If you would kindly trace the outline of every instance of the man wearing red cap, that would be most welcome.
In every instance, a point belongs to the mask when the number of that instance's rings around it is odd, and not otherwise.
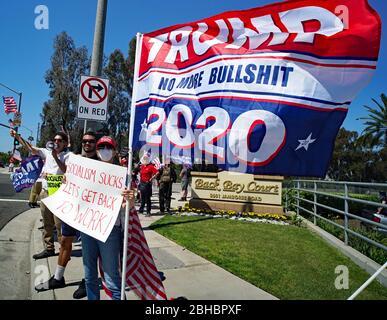
[[[149,156],[145,154],[141,160],[141,164],[139,168],[140,178],[139,188],[141,195],[141,204],[139,210],[140,213],[143,213],[145,205],[146,203],[147,216],[150,216],[151,212],[151,207],[152,185],[152,180],[158,175],[158,171],[154,165],[150,161]]]

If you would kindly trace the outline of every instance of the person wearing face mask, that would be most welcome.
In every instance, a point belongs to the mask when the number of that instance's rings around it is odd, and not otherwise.
[[[124,201],[115,224],[110,234],[105,243],[91,237],[85,233],[81,233],[82,243],[83,262],[85,274],[86,290],[88,300],[100,300],[100,294],[98,276],[98,258],[102,259],[101,260],[104,276],[107,288],[112,294],[112,300],[120,300],[121,296],[121,280],[119,259],[122,246],[122,238],[121,234],[122,228],[122,219],[125,213],[125,207],[126,203]],[[114,139],[108,136],[104,136],[97,141],[97,155],[100,160],[104,162],[113,164],[116,155],[117,145]],[[122,194],[124,198],[129,200],[130,209],[134,207],[134,194],[132,190],[129,191],[125,189]]]
[[[145,154],[141,160],[141,164],[137,170],[139,171],[140,175],[140,180],[138,188],[140,192],[141,196],[141,204],[139,209],[139,213],[143,213],[146,203],[147,216],[150,216],[151,212],[151,207],[152,185],[152,180],[157,177],[159,173],[155,166],[150,162],[149,156]]]
[[[40,199],[43,199],[48,196],[48,187],[46,178],[48,174],[59,175],[65,174],[66,169],[66,163],[69,156],[69,152],[67,148],[68,144],[68,137],[65,133],[61,132],[56,133],[53,140],[54,144],[53,149],[49,150],[45,148],[37,148],[26,142],[16,131],[11,129],[10,132],[11,137],[15,138],[30,151],[32,155],[39,155],[44,161],[44,166],[42,170],[42,190],[40,194]],[[33,259],[40,259],[49,257],[55,255],[54,236],[54,227],[56,228],[58,241],[61,244],[61,220],[54,215],[42,202],[40,208],[43,219],[43,234],[45,249],[40,253],[33,255]]]
[[[46,282],[36,285],[35,288],[38,292],[66,287],[64,275],[67,264],[70,260],[72,249],[72,244],[78,233],[78,231],[64,222],[62,222],[61,229],[62,233],[61,246],[54,275]],[[96,153],[96,143],[97,141],[95,132],[87,131],[82,138],[82,155],[90,159],[98,160]],[[80,299],[86,296],[85,280],[83,278],[78,288],[74,293],[72,298],[76,299]]]

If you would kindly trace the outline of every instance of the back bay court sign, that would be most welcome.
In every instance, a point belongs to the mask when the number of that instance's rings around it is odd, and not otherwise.
[[[107,117],[108,93],[109,84],[109,80],[97,77],[87,76],[81,76],[79,92],[78,106],[77,113],[77,118],[81,119],[99,121],[106,121]]]
[[[283,176],[270,176],[247,174],[225,171],[216,173],[204,172],[191,172],[192,180],[192,198],[189,203],[191,207],[204,209],[221,210],[232,210],[246,212],[253,211],[257,213],[262,213],[283,214],[283,210],[281,205],[282,199],[282,186]]]

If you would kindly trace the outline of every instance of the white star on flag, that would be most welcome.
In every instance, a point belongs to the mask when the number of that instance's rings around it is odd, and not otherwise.
[[[146,141],[147,131],[147,121],[145,117],[143,124],[142,122],[141,126],[141,130],[140,132],[139,139],[142,141]]]
[[[298,140],[300,143],[296,149],[294,150],[296,151],[301,148],[305,148],[306,152],[308,150],[309,144],[310,144],[317,140],[316,139],[312,139],[312,133],[310,133],[308,137],[306,139],[302,140]]]

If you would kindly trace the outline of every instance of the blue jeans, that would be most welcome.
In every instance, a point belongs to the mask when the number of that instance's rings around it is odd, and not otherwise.
[[[119,259],[122,239],[121,236],[121,228],[115,226],[105,243],[104,243],[81,232],[83,262],[85,274],[86,291],[88,300],[100,300],[100,294],[98,276],[98,269],[97,265],[98,257],[100,257],[102,262],[102,267],[104,272],[105,280],[107,288],[111,291],[113,300],[120,300],[121,296],[121,277],[119,267]]]

